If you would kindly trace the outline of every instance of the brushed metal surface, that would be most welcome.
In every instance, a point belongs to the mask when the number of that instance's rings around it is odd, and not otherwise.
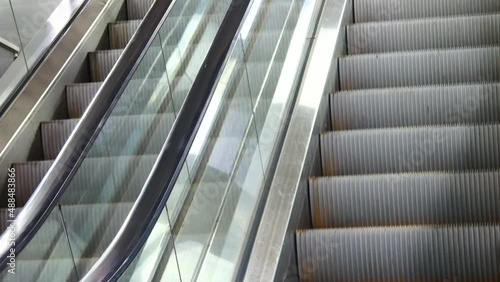
[[[351,21],[351,1],[339,0],[327,0],[323,9],[312,51],[312,56],[307,65],[302,85],[299,91],[297,100],[275,174],[250,258],[244,281],[280,281],[285,277],[298,280],[298,270],[290,269],[290,265],[295,264],[294,241],[295,229],[307,227],[309,220],[299,217],[305,211],[304,206],[304,201],[307,197],[306,185],[308,176],[318,160],[317,151],[319,144],[317,134],[329,126],[328,107],[324,107],[328,94],[335,89],[335,83],[330,77],[336,77],[337,69],[336,58],[345,53],[345,37],[342,26]]]

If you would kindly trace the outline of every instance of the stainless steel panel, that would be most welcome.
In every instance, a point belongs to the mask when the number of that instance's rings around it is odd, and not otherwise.
[[[345,53],[345,38],[342,25],[352,21],[351,1],[339,0],[327,0],[323,9],[312,51],[312,55],[307,65],[301,89],[299,91],[297,100],[275,174],[250,258],[244,281],[275,281],[282,280],[285,276],[289,279],[298,279],[298,270],[289,267],[297,263],[292,259],[295,255],[294,246],[294,239],[295,229],[308,227],[310,221],[298,216],[307,210],[307,194],[306,186],[308,176],[318,164],[319,159],[317,150],[319,143],[316,135],[321,131],[328,128],[329,124],[327,101],[328,94],[335,89],[335,82],[330,77],[336,77],[337,69],[336,58]]]

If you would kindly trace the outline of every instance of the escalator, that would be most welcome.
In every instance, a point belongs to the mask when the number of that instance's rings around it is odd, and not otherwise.
[[[175,1],[142,60],[130,79],[120,99],[114,107],[104,127],[56,208],[48,217],[39,231],[17,257],[15,277],[4,271],[2,275],[2,281],[75,281],[83,277],[104,252],[116,235],[138,196],[171,128],[197,73],[227,9],[228,1],[203,1]],[[153,3],[146,0],[131,0],[124,3],[127,19],[110,23],[108,29],[109,36],[104,46],[109,46],[109,50],[99,50],[88,54],[88,82],[81,82],[66,86],[66,98],[63,112],[67,112],[67,119],[43,122],[40,126],[40,143],[43,151],[35,155],[43,155],[43,159],[11,164],[15,171],[16,189],[16,214],[19,214],[50,168],[118,60]],[[3,207],[0,225],[3,232],[11,223],[11,212],[7,207],[8,191],[7,186],[3,191],[2,203]]]
[[[309,195],[311,226],[296,232],[298,275],[302,281],[498,281],[500,277],[498,258],[499,240],[500,152],[499,148],[500,126],[499,78],[500,40],[500,1],[424,1],[354,0],[346,14],[354,17],[353,23],[345,25],[347,54],[338,59],[338,91],[330,95],[329,115],[332,129],[320,135],[321,175],[313,174],[309,181]]]
[[[22,231],[14,240],[23,249],[16,253],[15,277],[4,267],[0,278],[6,281],[102,281],[106,280],[139,281],[236,280],[248,249],[248,239],[258,222],[254,219],[263,198],[267,170],[271,170],[276,144],[267,139],[276,139],[285,127],[283,120],[291,108],[292,91],[276,95],[281,89],[297,87],[307,44],[310,22],[316,10],[304,0],[254,1],[212,1],[204,0],[174,1],[165,15],[155,14],[154,8],[165,4],[130,0],[125,7],[128,21],[109,23],[109,49],[92,52],[88,57],[89,81],[66,86],[64,110],[68,118],[44,122],[40,126],[40,142],[44,159],[11,164],[16,173],[16,221]],[[12,233],[10,219],[0,223],[5,232],[0,240],[1,252],[6,253],[5,244]],[[123,54],[141,54],[140,60],[128,62]],[[12,212],[4,207],[1,220],[11,217]],[[145,50],[131,52],[141,39]],[[153,27],[148,20],[162,18],[160,25]],[[135,30],[150,30],[147,38]],[[123,65],[131,69],[130,73],[120,72]],[[104,117],[94,119],[95,112]],[[118,98],[105,98],[108,93]]]

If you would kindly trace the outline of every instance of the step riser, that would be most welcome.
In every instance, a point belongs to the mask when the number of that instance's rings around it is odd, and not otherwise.
[[[381,226],[474,223],[495,223],[500,221],[500,172],[485,173],[444,174],[400,175],[391,175],[356,177],[345,177],[312,179],[309,183],[312,215],[314,228],[362,227]]]
[[[442,50],[419,52],[353,56],[340,59],[340,85],[342,90],[415,86],[442,84],[451,84],[485,82],[495,82],[500,80],[500,48],[489,48],[454,50]]]
[[[354,0],[355,22],[361,22],[380,21],[436,17],[442,17],[462,15],[467,15],[500,11],[500,3],[496,0],[442,0],[438,1],[434,0],[409,0],[405,1],[389,0]]]
[[[127,0],[127,15],[129,20],[139,20],[144,18],[152,4],[153,4],[154,0]]]
[[[104,81],[121,55],[122,50],[109,50],[107,51],[102,51],[93,53],[89,53],[89,58],[91,81],[94,82],[100,82]]]
[[[111,24],[109,27],[109,31],[110,45],[111,49],[124,49],[132,37],[139,26],[141,22],[139,19],[134,21],[123,22]]]
[[[348,47],[350,55],[359,54],[404,51],[431,49],[443,49],[448,48],[496,45],[500,44],[500,34],[496,31],[500,30],[500,15],[492,15],[488,16],[465,17],[449,19],[435,19],[401,22],[376,23],[352,25],[347,27]]]
[[[452,87],[430,87],[375,90],[344,92],[337,93],[331,96],[332,122],[335,130],[345,130],[379,128],[414,126],[456,124],[484,124],[500,122],[500,84],[486,85],[468,85]]]
[[[299,271],[302,281],[413,281],[498,281],[500,277],[500,270],[498,266],[498,255],[500,227],[456,227],[446,228],[421,226],[412,228],[394,228],[386,229],[382,228],[364,229],[324,230],[298,231],[297,236],[297,243],[299,263]]]
[[[415,128],[391,130],[371,130],[321,134],[321,150],[324,175],[351,175],[385,173],[393,173],[423,171],[455,171],[466,170],[495,169],[500,167],[500,149],[498,142],[500,135],[500,126],[479,126],[475,127],[421,128]]]

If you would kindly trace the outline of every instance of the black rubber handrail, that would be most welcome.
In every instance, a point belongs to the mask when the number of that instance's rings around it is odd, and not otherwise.
[[[235,37],[245,16],[248,7],[251,0],[233,0],[221,24],[202,65],[169,134],[150,175],[124,224],[113,241],[99,260],[81,281],[116,281],[132,262],[147,240],[160,215],[165,209],[166,203],[176,183],[196,134],[213,95],[216,84],[221,74]]]
[[[171,7],[177,0],[161,0],[155,1],[138,28],[136,32],[99,90],[86,112],[83,116],[44,178],[14,221],[15,235],[14,246],[10,240],[11,232],[8,228],[0,238],[0,271],[6,269],[10,249],[15,248],[16,257],[36,234],[59,201],[87,154],[112,111],[152,43],[161,26],[167,17]]]

